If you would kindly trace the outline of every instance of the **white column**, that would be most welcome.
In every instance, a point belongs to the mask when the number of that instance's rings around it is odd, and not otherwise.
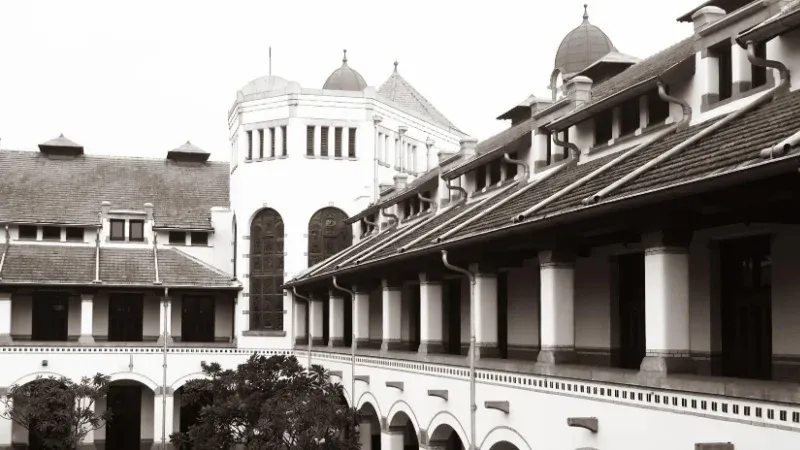
[[[640,130],[637,130],[637,134],[638,133],[649,125],[649,101],[647,95],[643,95],[639,97],[639,112],[640,116],[639,125]]]
[[[476,354],[476,358],[485,357],[499,357],[498,336],[497,287],[497,278],[496,274],[486,273],[481,273],[479,265],[473,264],[470,270],[476,274],[475,297],[474,301],[475,313],[470,315],[475,319],[475,333],[476,341],[475,346]]]
[[[308,311],[308,306],[306,302],[301,300],[294,300],[294,325],[293,323],[294,330],[295,344],[298,345],[306,342],[307,335],[306,322]],[[294,296],[293,293],[290,295]]]
[[[444,349],[443,344],[443,335],[442,331],[443,321],[442,284],[437,281],[431,281],[426,273],[420,273],[420,334],[421,341],[418,352],[422,354],[429,353],[442,353]]]
[[[738,45],[732,45],[731,61],[732,63],[732,81],[733,87],[732,92],[735,93],[748,91],[752,86],[752,67],[747,56],[747,50],[742,48]]]
[[[401,311],[402,297],[400,284],[386,279],[382,280],[382,317],[383,337],[381,350],[396,350],[402,348],[401,339],[401,331],[402,315]]]
[[[372,430],[371,422],[369,417],[364,417],[359,425],[359,434],[360,450],[372,450],[372,439],[371,428]]]
[[[547,154],[548,136],[536,130],[532,135],[531,154],[532,158],[531,167],[536,168],[544,168],[547,164]]]
[[[719,59],[706,52],[705,58],[702,51],[696,54],[696,79],[699,80],[699,85],[702,97],[702,104],[707,105],[713,104],[719,100]]]
[[[621,106],[617,106],[612,109],[612,140],[615,140],[619,138],[621,133],[622,117],[622,110]]]
[[[314,127],[314,155],[316,156],[320,156],[321,154],[321,137],[322,127],[318,125]]]
[[[695,367],[690,356],[689,277],[689,255],[688,246],[691,234],[685,233],[671,233],[659,232],[645,235],[643,239],[647,246],[645,253],[645,315],[646,355],[641,365],[641,370],[651,372],[693,372]]]
[[[0,417],[0,448],[4,448],[11,449],[12,440],[13,434],[13,421]],[[13,402],[9,398],[9,406],[13,407]]]
[[[554,251],[544,251],[539,253],[541,291],[540,295],[541,307],[541,349],[538,356],[538,361],[545,363],[560,363],[573,362],[575,358],[574,315],[574,258],[571,254]]]
[[[76,399],[76,404],[78,408],[83,409],[88,409],[95,412],[96,407],[96,403],[91,403],[91,405],[87,404],[90,402],[85,398],[81,399]],[[82,443],[87,446],[93,448],[94,442],[94,430],[90,429],[84,437]],[[83,448],[83,446],[79,446],[79,448]],[[0,440],[0,446],[2,443]]]
[[[312,345],[322,345],[323,341],[323,303],[320,301],[312,301],[310,311],[310,336],[312,340]]]
[[[281,126],[274,127],[275,133],[275,157],[279,156],[283,154],[283,147],[282,149],[283,141],[283,130]]]
[[[12,310],[11,305],[11,293],[4,292],[0,292],[0,344],[9,343],[11,342],[11,314]]]
[[[362,348],[368,344],[370,336],[369,329],[369,303],[370,297],[368,292],[356,290],[355,293],[355,307],[353,323],[357,346]]]
[[[166,442],[169,446],[170,436],[173,432],[174,396],[172,392],[168,392],[165,396],[161,388],[159,388],[154,396],[154,404],[153,423],[154,427],[153,434],[153,444],[152,449],[154,450],[162,448],[161,444],[162,440],[163,424],[166,423],[166,430],[165,434]],[[164,411],[164,400],[166,397],[166,411]]]
[[[159,344],[163,344],[165,335],[168,343],[172,343],[172,307],[171,309],[172,304],[169,297],[162,297],[159,307],[159,327],[160,333],[158,341]]]
[[[381,450],[404,450],[404,434],[402,430],[391,430],[389,431],[382,431],[381,436]]]
[[[344,299],[338,292],[330,291],[329,294],[329,347],[335,347],[344,346]]]
[[[93,338],[93,302],[94,294],[81,294],[81,321],[80,323],[81,333],[79,337],[79,342],[83,344],[92,344],[95,342]]]

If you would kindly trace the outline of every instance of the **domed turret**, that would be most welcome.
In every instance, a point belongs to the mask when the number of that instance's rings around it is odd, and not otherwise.
[[[323,89],[335,90],[358,91],[364,90],[367,86],[367,84],[362,76],[356,71],[348,66],[346,54],[346,50],[344,50],[344,54],[342,66],[334,71],[328,78],[324,84]]]
[[[610,52],[616,50],[608,37],[600,28],[589,23],[588,5],[584,5],[585,10],[582,24],[567,34],[560,45],[555,60],[555,69],[565,76],[581,71]]]
[[[281,77],[268,75],[257,78],[251,81],[241,88],[239,92],[244,96],[286,88],[289,83],[289,81]]]

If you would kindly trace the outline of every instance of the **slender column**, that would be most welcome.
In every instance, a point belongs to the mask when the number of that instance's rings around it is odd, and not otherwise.
[[[752,88],[752,66],[747,56],[747,50],[742,48],[738,45],[732,45],[731,64],[732,62],[732,92],[735,93],[746,92]]]
[[[321,126],[317,125],[315,126],[314,127],[314,155],[316,156],[320,156],[321,154],[321,134],[322,130]]]
[[[530,153],[532,158],[531,165],[534,169],[542,169],[547,166],[547,155],[548,135],[535,130],[532,136],[531,151]]]
[[[78,341],[83,344],[92,344],[95,342],[93,338],[93,302],[94,294],[81,294],[81,321],[80,323],[81,333]]]
[[[421,328],[420,333],[421,341],[418,351],[421,354],[432,353],[443,353],[444,349],[443,344],[443,336],[442,332],[443,320],[442,286],[440,282],[436,281],[431,281],[426,273],[420,273],[420,318]]]
[[[572,362],[576,360],[574,330],[574,257],[570,252],[552,251],[544,251],[539,253],[541,289],[540,299],[541,303],[541,349],[537,358],[539,362],[552,364]]]
[[[687,232],[663,232],[647,233],[642,239],[646,245],[645,258],[645,317],[646,355],[641,364],[641,370],[647,372],[692,373],[696,368],[690,356],[689,281],[689,253],[688,246],[692,234]]]
[[[337,347],[344,346],[344,299],[339,293],[332,290],[329,293],[329,347]]]
[[[168,345],[173,343],[172,334],[172,304],[169,297],[162,297],[159,309],[159,322],[160,334],[158,340],[158,344],[163,345],[165,336],[166,336]],[[166,303],[166,309],[164,306]]]
[[[359,426],[359,434],[360,450],[372,450],[372,436],[371,432],[372,428],[371,419],[368,415],[361,418]]]
[[[404,450],[404,433],[402,429],[398,430],[394,428],[389,428],[389,430],[381,432],[381,450]]]
[[[499,357],[498,338],[497,280],[497,274],[482,272],[478,264],[472,264],[470,269],[475,275],[476,282],[474,303],[476,310],[472,316],[475,320],[475,342],[476,359],[483,357]]]
[[[649,101],[647,95],[643,95],[639,97],[639,129],[641,129],[636,131],[639,132],[645,128],[649,125]]]
[[[320,301],[311,301],[310,320],[310,335],[312,339],[312,345],[319,346],[323,345],[323,303]]]
[[[166,423],[166,449],[172,450],[174,447],[169,441],[169,436],[174,432],[173,427],[174,401],[174,396],[171,390],[164,395],[162,388],[159,388],[154,396],[154,401],[153,424],[154,425],[152,450],[159,450],[163,449],[161,440],[163,428],[163,424]],[[166,411],[164,411],[164,405],[163,401],[166,396]]]
[[[615,140],[619,138],[621,133],[622,117],[622,110],[621,106],[617,106],[612,109],[612,140]]]
[[[294,330],[295,344],[299,345],[307,343],[307,331],[306,327],[308,311],[308,307],[305,301],[294,301]],[[293,293],[289,294],[294,297]]]
[[[370,297],[368,292],[361,291],[356,288],[355,293],[355,316],[353,322],[355,338],[358,347],[363,348],[369,343],[370,334],[369,327],[369,303]]]
[[[274,127],[275,133],[274,140],[275,138],[275,157],[279,156],[283,154],[283,130],[281,126]]]
[[[89,430],[82,440],[81,444],[78,447],[79,450],[84,450],[95,449],[94,438],[94,430]],[[83,409],[88,407],[91,411],[95,411],[96,406],[95,402],[90,405],[87,405],[88,401],[85,399],[76,399],[77,406]]]
[[[12,310],[11,305],[11,293],[4,292],[0,292],[0,345],[11,343],[11,314]]]
[[[707,106],[719,101],[719,59],[713,56],[706,51],[705,57],[702,52],[696,53],[696,76],[700,83],[702,105]]]
[[[396,282],[385,279],[382,282],[382,312],[383,338],[381,350],[385,351],[402,349],[401,336],[401,323],[402,318],[401,309],[402,300],[400,284]]]

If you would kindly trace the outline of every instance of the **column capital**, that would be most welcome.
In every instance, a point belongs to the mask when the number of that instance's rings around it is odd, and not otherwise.
[[[383,290],[400,290],[402,286],[402,279],[398,277],[388,277],[381,280],[381,285]]]
[[[420,272],[419,275],[420,285],[437,285],[442,283],[442,279],[441,274],[437,273],[424,272]]]
[[[642,234],[642,242],[646,249],[667,248],[685,248],[689,246],[693,234],[691,230],[681,229],[664,229],[648,231]]]
[[[538,255],[539,263],[541,267],[564,266],[570,266],[574,264],[576,255],[575,251],[572,249],[554,249],[550,250],[546,250],[540,251]]]

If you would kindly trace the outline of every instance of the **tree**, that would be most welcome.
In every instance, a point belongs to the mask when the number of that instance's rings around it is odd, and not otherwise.
[[[321,366],[315,365],[307,372],[294,357],[278,356],[267,357],[255,354],[234,370],[222,370],[219,364],[203,364],[203,371],[209,378],[192,380],[183,387],[181,403],[201,408],[198,419],[185,433],[172,434],[171,441],[179,448],[191,448],[195,450],[210,450],[229,449],[241,444],[247,449],[272,450],[355,450],[360,448],[358,437],[358,413],[345,404],[341,385],[332,383],[327,372]]]
[[[32,438],[40,443],[40,448],[48,450],[71,450],[76,449],[88,432],[100,428],[110,419],[110,410],[98,415],[93,409],[97,401],[107,396],[110,378],[98,373],[93,378],[83,377],[78,384],[65,377],[40,377],[23,385],[13,385],[7,395],[0,400],[5,407],[2,417],[13,421],[29,431]]]

